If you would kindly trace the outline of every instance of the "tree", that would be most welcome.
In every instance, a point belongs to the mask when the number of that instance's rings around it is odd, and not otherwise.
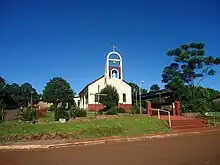
[[[66,103],[71,102],[74,98],[74,93],[69,83],[64,79],[60,77],[54,77],[47,83],[45,89],[43,91],[43,100],[50,103],[53,103],[56,109],[57,109],[58,102],[59,103]]]
[[[127,83],[131,86],[132,94],[132,103],[134,103],[134,101],[138,99],[139,95],[139,86],[137,84],[130,82],[131,83]],[[145,89],[141,88],[141,94],[145,94],[149,92]]]
[[[141,94],[147,94],[148,93],[147,89],[141,88]]]
[[[212,65],[219,65],[220,63],[220,58],[215,58],[211,56],[205,56],[205,52],[204,50],[205,44],[201,43],[193,43],[189,44],[185,44],[180,46],[180,47],[173,50],[168,51],[168,56],[170,56],[174,57],[174,63],[173,63],[169,66],[165,67],[162,74],[162,81],[166,84],[165,88],[172,88],[176,89],[178,85],[183,85],[198,86],[201,82],[207,76],[213,76],[217,73],[216,72],[212,67],[214,66]]]
[[[177,93],[180,97],[182,101],[182,106],[188,109],[195,111],[204,107],[208,106],[208,103],[203,99],[201,99],[201,96],[204,95],[205,91],[198,88],[201,82],[208,76],[213,76],[217,73],[213,68],[214,65],[220,65],[220,58],[215,58],[211,56],[205,56],[204,47],[205,49],[205,44],[201,43],[192,43],[190,44],[185,44],[180,46],[180,47],[170,51],[166,55],[174,57],[174,62],[170,65],[164,68],[162,75],[162,82],[165,83],[165,88],[171,89]]]
[[[36,91],[37,90],[33,88],[32,85],[26,82],[27,83],[22,84],[20,87],[20,94],[19,103],[20,105],[24,105],[25,107],[29,104],[31,104],[31,98],[32,100],[32,101],[36,101],[39,100],[39,96]]]
[[[117,106],[119,101],[119,96],[116,88],[110,85],[107,85],[106,87],[102,89],[100,93],[102,94],[106,94],[106,96],[100,96],[100,103],[104,104],[108,110],[109,109]]]
[[[150,87],[150,91],[159,91],[160,89],[161,88],[157,85],[159,84],[154,84]]]
[[[5,91],[5,87],[6,83],[4,78],[2,77],[0,77],[0,110],[2,110],[5,106],[5,93],[6,95]]]

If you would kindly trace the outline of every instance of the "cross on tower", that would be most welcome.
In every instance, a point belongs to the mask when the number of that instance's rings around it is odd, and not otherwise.
[[[114,53],[117,47],[114,45],[112,47]]]

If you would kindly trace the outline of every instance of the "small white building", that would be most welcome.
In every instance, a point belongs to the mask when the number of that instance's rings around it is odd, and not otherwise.
[[[93,95],[98,93],[107,85],[111,85],[115,87],[116,88],[119,95],[119,104],[118,106],[123,108],[127,110],[130,110],[132,106],[132,96],[131,87],[127,82],[123,80],[123,75],[122,58],[120,54],[113,49],[113,51],[108,54],[107,53],[105,69],[105,74],[97,79],[88,84],[79,92],[79,96],[75,98],[76,105],[82,108],[90,110],[99,110],[104,108],[103,104],[98,104],[98,96]]]

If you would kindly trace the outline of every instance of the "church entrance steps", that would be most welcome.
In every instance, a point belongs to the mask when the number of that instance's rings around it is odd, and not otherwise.
[[[208,125],[208,121],[206,120],[201,119],[197,118],[181,116],[171,116],[171,129],[174,130],[182,130],[187,129],[185,130],[192,129],[209,128]],[[160,119],[163,120],[167,121],[168,123],[169,117],[167,116],[161,116]],[[152,117],[156,117],[158,116],[154,116]]]

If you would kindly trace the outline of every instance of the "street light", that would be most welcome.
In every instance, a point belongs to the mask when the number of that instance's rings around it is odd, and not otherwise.
[[[141,113],[141,89],[143,83],[144,83],[143,79],[140,84],[139,91],[140,104],[140,115]]]
[[[32,97],[33,91],[31,91],[31,110],[33,107],[33,98]]]

